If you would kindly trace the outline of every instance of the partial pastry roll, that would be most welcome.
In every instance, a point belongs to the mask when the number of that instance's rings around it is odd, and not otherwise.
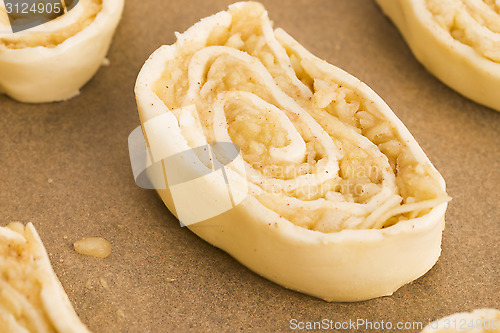
[[[433,321],[426,326],[422,333],[500,333],[500,311],[495,309],[486,309],[476,309],[469,313],[466,312],[453,314],[449,316]]]
[[[0,327],[2,333],[11,333],[32,332],[36,333],[49,332],[89,332],[79,319],[57,277],[52,269],[48,256],[40,238],[33,225],[29,223],[25,226],[20,223],[12,223],[5,227],[0,227]]]
[[[453,89],[476,102],[500,111],[500,99],[498,93],[500,89],[500,2],[493,0],[375,0],[384,12],[394,23],[402,34],[417,59],[433,74],[439,79]]]
[[[6,13],[11,10],[0,1],[0,91],[21,102],[37,103],[68,100],[79,93],[79,89],[92,78],[104,61],[114,33],[120,19],[124,4],[124,0],[79,0],[77,4],[64,14],[48,22],[23,31],[13,32],[13,28],[16,24],[23,25],[23,17],[16,18],[12,16],[10,21]],[[43,8],[49,8],[54,11],[53,6]]]
[[[382,100],[364,84],[347,73],[315,57],[281,29],[274,30],[265,10],[258,2],[244,2],[231,5],[228,10],[204,19],[182,34],[178,34],[175,45],[160,47],[147,61],[139,74],[135,90],[144,134],[154,163],[164,159],[151,177],[167,207],[197,235],[227,252],[255,272],[284,286],[330,301],[357,301],[391,294],[398,288],[422,275],[432,267],[439,257],[441,237],[448,198],[443,180],[406,128]],[[229,142],[239,149],[237,158],[228,158],[230,149],[217,149]],[[211,154],[206,155],[201,147],[211,148]]]

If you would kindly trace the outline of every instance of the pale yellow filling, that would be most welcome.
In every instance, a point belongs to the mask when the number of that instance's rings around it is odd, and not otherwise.
[[[454,39],[474,49],[477,53],[494,62],[500,62],[500,2],[493,0],[426,0],[427,7],[434,17],[437,23],[444,29],[449,32]]]
[[[12,34],[0,37],[0,51],[3,49],[20,49],[41,46],[49,48],[53,48],[82,31],[92,23],[97,15],[102,10],[102,0],[80,0],[77,5],[83,8],[83,14],[79,16],[77,20],[70,25],[56,31],[40,32],[36,32],[29,34],[21,34],[23,35]],[[60,20],[65,16],[63,15],[55,18],[55,21]],[[0,15],[5,21],[5,15]],[[5,12],[5,8],[0,8],[2,10]],[[7,22],[0,22],[1,23],[8,23],[8,19]]]

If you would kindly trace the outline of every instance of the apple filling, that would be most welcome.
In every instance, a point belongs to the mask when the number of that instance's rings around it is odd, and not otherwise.
[[[448,196],[441,188],[438,175],[431,165],[417,162],[406,142],[399,135],[396,127],[375,105],[337,77],[331,66],[311,55],[280,28],[274,31],[263,7],[256,3],[247,3],[243,6],[230,8],[232,23],[215,25],[204,43],[184,41],[177,48],[175,56],[166,61],[162,76],[155,84],[153,90],[178,119],[180,129],[189,145],[194,147],[211,142],[232,142],[239,146],[246,165],[245,176],[248,180],[250,193],[265,206],[298,226],[324,232],[334,232],[346,229],[380,229],[427,214],[432,208],[448,200]]]
[[[15,34],[10,33],[6,34],[0,31],[0,51],[3,49],[19,49],[36,47],[41,46],[49,48],[53,48],[82,31],[91,24],[102,9],[102,0],[79,0],[78,4],[66,14],[56,17],[51,21],[40,26],[27,33],[22,32]],[[10,24],[6,13],[6,9],[0,7],[0,27]],[[23,24],[23,17],[19,17],[14,20],[13,24]]]
[[[498,1],[490,0],[426,0],[427,7],[434,17],[437,23],[444,29],[449,32],[454,39],[472,48],[481,55],[495,62],[500,62],[500,6]]]

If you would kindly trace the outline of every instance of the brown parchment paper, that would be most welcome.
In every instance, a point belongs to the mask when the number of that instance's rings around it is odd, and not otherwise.
[[[127,0],[122,20],[109,53],[110,66],[102,67],[92,81],[82,89],[81,95],[67,102],[36,105],[20,104],[2,95],[0,102],[0,223],[4,225],[12,221],[33,222],[46,246],[54,268],[81,319],[93,332],[152,332],[289,331],[291,320],[347,322],[362,319],[368,322],[421,322],[424,326],[431,320],[453,313],[483,307],[500,307],[499,200],[500,175],[500,114],[467,100],[442,84],[425,70],[414,58],[397,30],[371,0],[262,0],[276,26],[282,27],[316,55],[351,73],[372,87],[404,122],[446,180],[449,194],[453,199],[447,212],[442,254],[436,266],[423,277],[397,291],[393,296],[357,303],[328,303],[281,287],[253,273],[226,254],[200,239],[178,223],[165,207],[155,192],[139,188],[134,184],[128,156],[127,136],[139,123],[133,92],[136,77],[143,63],[159,45],[174,43],[174,31],[183,31],[201,18],[226,8],[230,0],[171,0],[167,1]],[[93,236],[104,237],[114,245],[112,255],[104,260],[76,254],[72,245],[76,240]],[[340,332],[356,332],[352,327]],[[417,328],[402,331],[417,332]],[[381,331],[395,332],[395,328]]]

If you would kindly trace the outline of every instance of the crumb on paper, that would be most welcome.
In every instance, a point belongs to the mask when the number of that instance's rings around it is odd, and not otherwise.
[[[102,287],[108,291],[111,291],[108,283],[107,282],[103,277],[99,277],[99,281]]]
[[[90,290],[91,288],[92,290],[93,286],[91,279],[90,278],[88,279],[87,280],[85,284],[85,287]]]
[[[81,254],[86,255],[92,256],[100,258],[104,258],[108,257],[111,253],[111,244],[106,240],[102,238],[96,238],[93,237],[89,238],[82,239],[74,243],[74,248],[76,252]]]

